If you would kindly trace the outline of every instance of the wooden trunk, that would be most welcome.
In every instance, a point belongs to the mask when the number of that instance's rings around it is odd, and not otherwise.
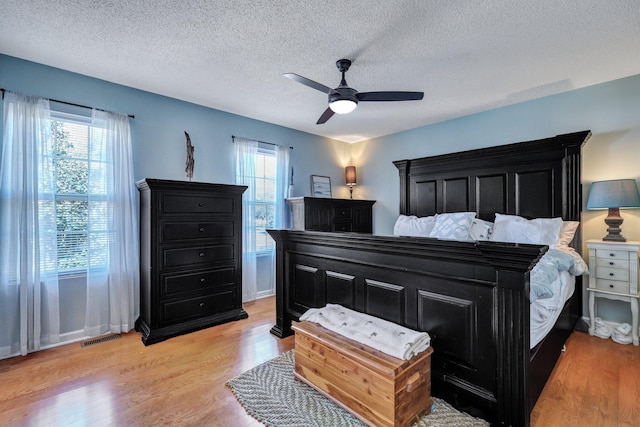
[[[393,357],[328,330],[315,323],[304,321],[291,326],[295,332],[295,378],[308,384],[344,408],[369,425],[376,426],[409,426],[421,416],[430,413],[432,404],[430,359],[432,347],[408,360],[404,360]]]

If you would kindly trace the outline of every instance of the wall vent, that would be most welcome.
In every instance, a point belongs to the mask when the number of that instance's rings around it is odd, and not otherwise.
[[[115,335],[111,335],[100,337],[82,342],[81,345],[82,348],[89,346],[105,342],[121,338],[121,334],[113,334]]]

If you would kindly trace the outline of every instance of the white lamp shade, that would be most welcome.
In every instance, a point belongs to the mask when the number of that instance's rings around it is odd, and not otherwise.
[[[340,99],[330,103],[329,106],[332,111],[337,114],[346,114],[351,112],[357,107],[357,103],[351,100],[347,99]]]

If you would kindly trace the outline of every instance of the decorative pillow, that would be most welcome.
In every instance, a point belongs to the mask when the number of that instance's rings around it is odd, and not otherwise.
[[[400,215],[397,220],[394,226],[394,235],[428,237],[433,228],[435,223],[435,219],[433,216],[427,217],[423,217]]]
[[[472,221],[472,223],[469,232],[469,239],[478,241],[479,240],[489,240],[493,227],[493,223],[477,218]]]
[[[435,224],[433,229],[430,234],[430,237],[445,239],[462,240],[468,240],[471,224],[476,214],[475,212],[458,212],[454,213],[449,213],[437,214],[435,217]]]
[[[496,217],[493,230],[490,237],[490,241],[499,241],[506,242],[535,244],[552,246],[558,241],[563,224],[562,218],[541,218],[528,220],[519,216],[498,214],[496,212]]]
[[[577,221],[563,221],[563,225],[560,234],[559,238],[555,246],[560,247],[567,249],[571,249],[569,246],[573,239],[576,231],[580,223]]]

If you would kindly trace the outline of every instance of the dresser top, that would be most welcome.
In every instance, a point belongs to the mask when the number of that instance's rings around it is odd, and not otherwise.
[[[640,247],[640,241],[628,241],[624,242],[608,241],[604,241],[600,239],[589,239],[587,242],[587,246],[591,248],[597,248],[599,247],[611,249],[613,247],[620,250],[638,251]]]
[[[247,186],[226,184],[211,183],[184,181],[170,180],[149,178],[145,178],[136,182],[136,185],[139,190],[149,189],[161,189],[184,190],[206,190],[210,191],[213,190],[217,191],[238,192],[243,193],[247,188]]]

